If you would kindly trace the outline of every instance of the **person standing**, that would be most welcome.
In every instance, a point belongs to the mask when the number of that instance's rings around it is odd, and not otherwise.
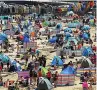
[[[83,89],[84,90],[88,90],[88,84],[86,80],[85,79],[82,85]]]
[[[56,87],[58,79],[58,71],[56,71],[53,79],[54,79],[54,87]]]
[[[32,84],[33,72],[31,68],[29,73],[30,79],[30,84]]]
[[[47,78],[50,82],[51,80],[52,74],[49,68],[47,74]]]

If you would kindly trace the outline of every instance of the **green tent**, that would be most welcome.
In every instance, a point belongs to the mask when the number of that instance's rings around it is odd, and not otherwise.
[[[42,26],[48,26],[50,24],[46,21],[45,20],[42,24],[44,25]]]
[[[1,61],[4,63],[5,63],[9,62],[10,58],[8,56],[1,53],[0,56]]]
[[[94,19],[90,19],[89,22],[91,26],[92,26],[96,25],[94,23]]]
[[[74,23],[79,23],[79,20],[73,20],[75,21],[71,21]]]

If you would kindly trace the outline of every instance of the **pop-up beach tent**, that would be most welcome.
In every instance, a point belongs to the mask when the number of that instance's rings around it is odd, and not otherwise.
[[[48,42],[53,43],[55,43],[57,39],[57,37],[52,37],[52,38],[48,40]]]
[[[10,59],[8,56],[2,53],[0,53],[0,60],[4,63],[8,63]]]
[[[67,16],[72,15],[74,15],[74,12],[72,11],[68,11],[67,14]]]
[[[52,90],[53,88],[52,84],[51,83],[47,78],[41,77],[40,76],[38,86],[37,90]]]
[[[83,33],[82,36],[82,38],[86,40],[90,38],[88,34],[87,33]]]
[[[72,66],[68,66],[68,67],[63,69],[60,74],[67,74],[65,75],[75,74],[75,71],[73,67]]]
[[[68,28],[75,28],[79,25],[81,24],[79,22],[73,23],[69,22],[68,24]]]
[[[66,46],[70,46],[71,44],[71,42],[75,44],[73,45],[77,45],[78,42],[76,38],[74,37],[69,37],[67,41],[67,42]]]
[[[63,62],[60,57],[56,56],[54,56],[53,61],[52,59],[51,65],[62,66],[63,64]]]
[[[92,48],[90,47],[83,47],[82,50],[82,56],[88,56],[94,54]]]
[[[80,29],[85,30],[90,30],[90,26],[89,25],[85,25]]]
[[[71,33],[72,33],[72,29],[70,28],[66,28],[65,30],[64,28],[64,33],[68,32]]]
[[[10,60],[11,65],[14,65],[17,72],[18,71],[22,71],[21,65],[16,61],[11,59]]]
[[[82,56],[79,62],[81,63],[81,67],[79,68],[88,68],[92,66],[93,65],[90,59],[83,56]]]
[[[9,40],[6,38],[8,38],[6,34],[2,33],[0,33],[0,40],[4,41]]]

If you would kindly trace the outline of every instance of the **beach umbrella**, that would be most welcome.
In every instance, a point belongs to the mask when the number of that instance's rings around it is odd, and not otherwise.
[[[1,54],[0,55],[0,59],[1,59],[3,63],[8,63],[10,59],[7,55]]]
[[[82,30],[90,30],[90,26],[88,25],[84,25],[82,28]]]

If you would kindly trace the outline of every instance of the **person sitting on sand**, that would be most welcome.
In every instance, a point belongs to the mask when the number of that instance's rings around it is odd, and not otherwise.
[[[22,75],[18,81],[19,81],[19,84],[23,84],[24,82],[24,77]]]

